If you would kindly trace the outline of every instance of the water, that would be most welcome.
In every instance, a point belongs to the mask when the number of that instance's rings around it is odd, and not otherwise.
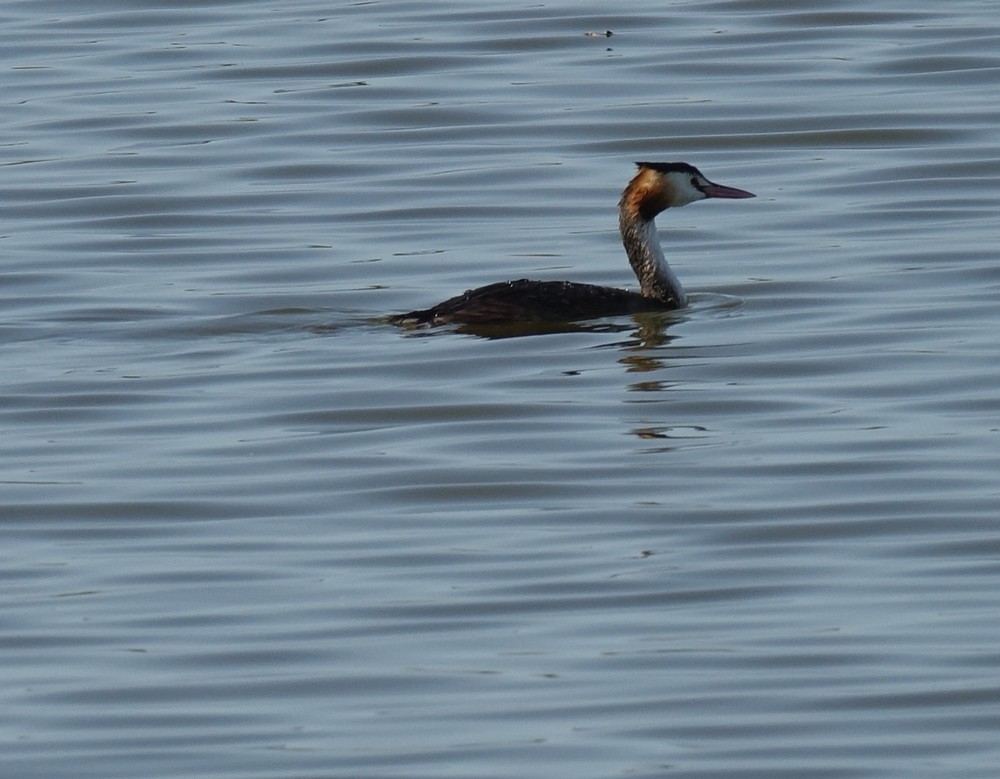
[[[32,0],[0,8],[6,102],[1,118],[3,423],[0,768],[9,777],[894,777],[995,777],[1000,699],[1000,485],[996,141],[1000,30],[993,3],[730,2],[517,4],[486,2],[123,3]],[[691,161],[714,180],[757,192],[757,200],[701,203],[659,218],[667,252],[693,300],[685,312],[613,321],[578,331],[499,339],[446,331],[406,332],[380,323],[380,315],[429,305],[473,285],[522,276],[632,285],[616,232],[615,202],[637,159]]]

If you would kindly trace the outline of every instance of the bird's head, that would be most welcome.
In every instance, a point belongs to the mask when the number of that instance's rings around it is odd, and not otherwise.
[[[756,197],[753,193],[733,187],[721,185],[710,181],[694,166],[681,162],[637,162],[638,172],[626,191],[638,212],[645,218],[650,219],[666,208],[683,206],[696,201],[710,198],[739,199]]]

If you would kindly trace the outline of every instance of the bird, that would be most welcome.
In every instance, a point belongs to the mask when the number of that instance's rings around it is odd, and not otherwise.
[[[663,255],[654,219],[662,211],[707,199],[742,199],[755,197],[753,192],[713,183],[694,166],[684,162],[636,162],[637,171],[624,190],[619,201],[619,230],[628,259],[639,282],[639,291],[566,281],[546,281],[527,279],[500,282],[469,290],[429,308],[390,316],[389,323],[407,327],[451,324],[486,325],[569,322],[626,315],[640,312],[672,310],[685,307],[688,301],[685,291]]]

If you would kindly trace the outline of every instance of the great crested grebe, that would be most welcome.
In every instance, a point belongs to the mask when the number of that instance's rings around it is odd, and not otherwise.
[[[637,162],[638,171],[623,192],[619,204],[619,231],[632,268],[640,284],[639,292],[588,284],[563,281],[541,281],[524,279],[496,283],[470,290],[428,309],[415,311],[390,317],[390,323],[405,325],[460,323],[465,324],[497,324],[523,322],[564,322],[684,307],[687,303],[685,292],[667,262],[660,245],[654,219],[663,210],[710,198],[739,199],[756,197],[751,192],[710,182],[695,166],[681,162]]]

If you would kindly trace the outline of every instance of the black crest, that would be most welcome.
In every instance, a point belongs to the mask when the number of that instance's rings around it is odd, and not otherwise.
[[[661,173],[681,173],[687,175],[693,175],[702,176],[699,170],[690,164],[682,162],[636,162],[635,164],[640,168],[649,168]]]

